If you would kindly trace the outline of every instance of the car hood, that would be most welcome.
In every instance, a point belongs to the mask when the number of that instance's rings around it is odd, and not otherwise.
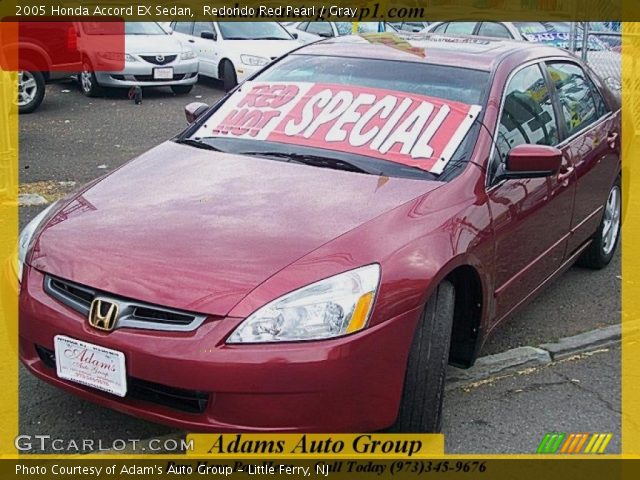
[[[265,57],[273,60],[281,56],[302,45],[302,42],[295,40],[224,40],[224,47],[239,55],[244,54]]]
[[[43,228],[29,259],[30,265],[44,272],[116,295],[174,308],[223,316],[258,285],[299,258],[370,220],[439,186],[442,182],[381,177],[208,151],[167,142],[144,154],[77,195],[54,215]]]
[[[135,54],[174,54],[179,53],[187,49],[176,36],[170,35],[125,35],[125,49],[126,53]]]

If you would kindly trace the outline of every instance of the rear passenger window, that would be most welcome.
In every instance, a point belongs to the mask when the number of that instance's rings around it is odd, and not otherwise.
[[[553,146],[559,143],[559,138],[556,119],[546,82],[538,65],[532,65],[517,72],[511,79],[506,88],[503,101],[503,108],[496,138],[499,160],[494,159],[492,166],[494,169],[499,162],[504,162],[510,150],[514,147],[521,144],[536,144]]]
[[[605,107],[601,97],[597,100],[603,104],[598,107],[590,82],[582,69],[577,65],[572,63],[554,62],[547,65],[549,74],[556,88],[563,117],[569,137],[570,136],[593,123],[601,116],[599,112]]]
[[[310,33],[326,37],[333,37],[333,31],[330,22],[311,22],[308,27],[306,31]]]
[[[479,28],[478,35],[483,36],[502,38],[506,38],[509,39],[513,38],[508,29],[502,24],[495,22],[483,22]]]

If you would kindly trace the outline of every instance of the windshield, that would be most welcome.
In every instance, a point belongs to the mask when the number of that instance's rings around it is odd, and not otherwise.
[[[489,73],[484,71],[414,62],[398,62],[373,59],[318,56],[295,54],[285,58],[244,84],[213,113],[189,139],[226,152],[277,158],[304,163],[305,155],[313,158],[314,166],[319,166],[321,156],[326,160],[323,165],[353,171],[399,176],[436,178],[452,167],[459,167],[467,161],[467,147],[473,144],[478,124],[475,120],[482,109]]]
[[[122,25],[124,25],[124,35],[169,35],[157,22],[126,22],[81,22],[80,24],[85,34],[90,35],[123,35]]]
[[[276,22],[218,22],[218,26],[222,35],[223,39],[232,40],[257,40],[261,39],[280,40],[291,40],[292,38],[286,29]]]
[[[124,22],[125,28],[125,35],[167,35],[167,33],[158,23],[152,22]]]

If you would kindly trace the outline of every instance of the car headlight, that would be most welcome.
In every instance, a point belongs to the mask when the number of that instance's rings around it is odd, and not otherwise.
[[[50,212],[56,204],[57,202],[52,204],[42,211],[25,226],[20,233],[18,243],[18,250],[16,262],[16,273],[20,283],[22,280],[22,274],[25,261],[32,244],[35,232],[36,232],[41,224],[48,216]]]
[[[192,50],[189,50],[182,52],[180,58],[183,60],[188,60],[196,58],[196,54]]]
[[[333,276],[291,292],[269,303],[252,314],[237,327],[227,340],[228,344],[318,340],[331,338],[353,333],[362,329],[366,326],[373,306],[380,279],[380,265],[373,264]]]
[[[105,60],[117,62],[137,62],[138,60],[132,55],[127,53],[117,52],[101,52],[97,54]]]
[[[240,58],[242,63],[246,65],[253,66],[263,66],[270,62],[269,61],[268,59],[263,57],[250,55],[241,55]]]

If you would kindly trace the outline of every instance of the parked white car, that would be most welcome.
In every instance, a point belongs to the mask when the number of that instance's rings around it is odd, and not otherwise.
[[[199,63],[197,57],[186,43],[172,35],[156,22],[125,22],[125,39],[124,70],[109,72],[93,72],[91,58],[85,58],[78,78],[83,93],[91,97],[100,94],[104,88],[130,88],[134,86],[170,86],[174,93],[181,94],[189,93],[197,81]],[[83,27],[85,35],[102,34],[103,30],[97,29],[93,31],[87,22]],[[103,52],[107,59],[116,60],[124,54],[120,52]]]
[[[354,28],[355,22],[295,22],[286,27],[291,33],[296,34],[302,42],[307,43],[317,41],[323,38],[330,38],[355,34],[383,32],[397,32],[398,30],[390,24],[385,22],[357,22],[357,26]]]
[[[189,44],[200,61],[200,74],[209,77],[221,80],[226,91],[230,90],[239,83],[277,58],[302,45],[290,32],[277,22],[172,22],[171,27],[174,35]]]

